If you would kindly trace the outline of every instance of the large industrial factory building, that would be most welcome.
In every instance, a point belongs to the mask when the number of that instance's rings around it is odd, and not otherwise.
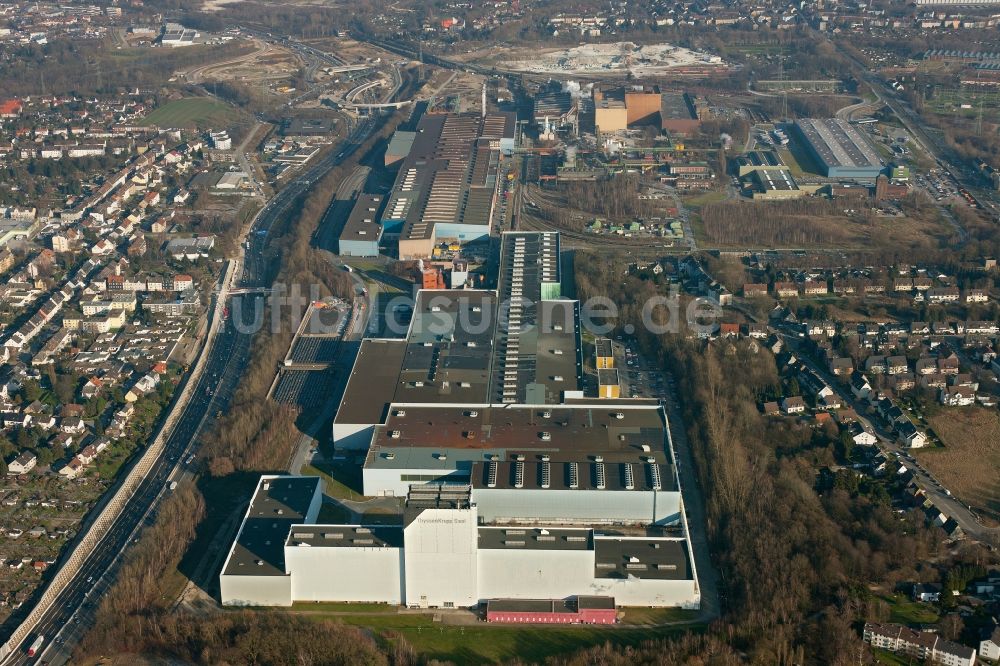
[[[700,592],[666,413],[656,401],[607,399],[584,395],[578,303],[560,296],[558,234],[517,232],[503,235],[498,290],[420,291],[405,340],[365,340],[333,426],[337,450],[364,452],[363,495],[406,497],[400,525],[316,524],[322,491],[316,477],[262,477],[221,574],[222,602],[227,605],[289,605],[297,601],[376,602],[422,608],[471,607],[486,604],[486,618],[498,621],[613,622],[615,606],[700,607]],[[609,340],[597,344],[597,355],[608,355]]]
[[[824,175],[831,178],[840,178],[875,179],[886,168],[875,147],[871,142],[857,127],[843,120],[837,119],[801,119],[796,121],[795,126],[810,154],[817,162]]]

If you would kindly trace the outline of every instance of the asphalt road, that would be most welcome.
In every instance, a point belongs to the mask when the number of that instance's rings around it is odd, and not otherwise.
[[[136,539],[142,527],[151,523],[160,500],[168,493],[168,481],[185,473],[184,461],[197,444],[197,437],[205,423],[218,412],[227,408],[249,359],[253,333],[241,333],[231,320],[225,323],[208,353],[204,370],[191,397],[167,442],[164,451],[113,524],[84,563],[79,574],[63,591],[27,639],[12,652],[4,664],[48,663],[55,665],[69,663],[72,648],[93,622],[98,600],[111,581],[121,562],[121,556]],[[367,120],[356,126],[341,148],[296,177],[268,203],[258,216],[249,235],[239,287],[248,288],[269,286],[267,253],[271,227],[288,211],[295,199],[327,172],[352,154],[376,127],[375,121]],[[41,655],[27,657],[27,648],[39,634],[47,638]],[[261,295],[244,295],[233,298],[262,299]]]
[[[855,410],[858,415],[859,422],[876,435],[878,442],[878,447],[888,456],[890,465],[899,464],[906,467],[914,476],[918,484],[933,501],[935,506],[948,516],[955,519],[968,537],[991,544],[1000,533],[999,529],[984,526],[971,508],[952,495],[910,452],[900,444],[892,434],[885,431],[875,421],[864,416],[867,411],[866,404],[856,399],[853,393],[827,371],[801,350],[798,337],[782,332],[782,337],[799,360],[807,366],[840,396],[843,402]]]

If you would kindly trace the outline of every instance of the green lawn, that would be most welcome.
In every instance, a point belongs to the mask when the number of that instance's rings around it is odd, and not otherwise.
[[[548,627],[489,626],[481,625],[462,626],[442,625],[426,615],[386,615],[337,616],[333,618],[352,625],[370,628],[383,640],[390,640],[393,634],[401,635],[425,660],[451,661],[457,663],[495,663],[519,660],[531,663],[541,662],[550,657],[609,642],[616,645],[637,645],[645,641],[670,637],[691,629],[702,629],[697,626],[670,628]]]
[[[239,115],[236,110],[221,102],[210,98],[197,97],[172,101],[158,108],[145,118],[146,123],[164,128],[223,128],[233,123]]]
[[[888,666],[908,666],[917,662],[916,661],[905,657],[899,656],[888,651],[879,649],[874,649],[872,652],[877,664],[884,664]]]
[[[938,621],[939,617],[936,606],[931,604],[915,602],[903,595],[895,594],[880,597],[890,605],[890,622],[909,625],[914,624],[934,623]]]
[[[684,206],[688,208],[697,209],[709,204],[721,202],[727,199],[728,194],[726,190],[711,190],[692,196],[682,196],[681,200]]]

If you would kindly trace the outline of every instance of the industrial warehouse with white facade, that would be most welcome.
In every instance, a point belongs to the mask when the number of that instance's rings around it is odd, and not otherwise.
[[[612,622],[615,606],[700,607],[700,594],[666,413],[656,401],[603,398],[585,394],[578,304],[560,296],[558,234],[517,232],[503,235],[498,290],[420,291],[406,339],[364,341],[333,427],[337,450],[363,454],[363,495],[405,497],[399,525],[316,524],[323,493],[317,477],[262,477],[221,575],[222,602],[227,605],[289,605],[298,601],[375,602],[421,608],[484,607],[486,620],[524,622]]]

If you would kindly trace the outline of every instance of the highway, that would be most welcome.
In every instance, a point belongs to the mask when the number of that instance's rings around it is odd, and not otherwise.
[[[186,467],[183,462],[194,450],[201,430],[212,415],[227,408],[249,360],[253,332],[240,332],[231,320],[226,322],[206,353],[205,368],[191,397],[169,437],[163,453],[83,565],[79,573],[64,589],[30,634],[8,657],[2,664],[69,663],[72,648],[93,622],[99,597],[109,584],[128,545],[136,540],[142,527],[152,522],[159,502],[170,491],[166,489],[170,479],[183,474]],[[332,168],[353,154],[378,125],[373,119],[367,119],[358,124],[337,151],[332,153],[296,177],[261,210],[251,227],[245,251],[242,274],[234,286],[245,288],[269,286],[272,279],[267,256],[271,230],[276,221],[283,217],[298,197]],[[41,656],[27,657],[27,646],[40,634],[47,638]],[[244,299],[263,299],[260,294],[233,297]]]

